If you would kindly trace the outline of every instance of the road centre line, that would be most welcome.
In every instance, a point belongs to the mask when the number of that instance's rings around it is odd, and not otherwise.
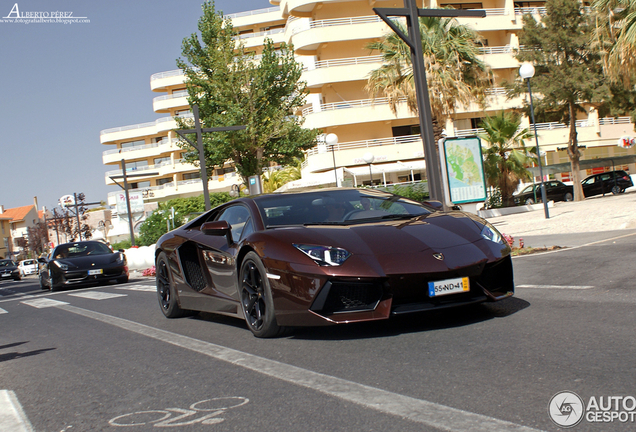
[[[9,390],[0,390],[0,431],[23,432],[33,432],[33,428],[23,410],[14,392]]]
[[[124,329],[148,337],[205,355],[209,357],[242,367],[267,376],[297,385],[377,411],[447,431],[488,432],[510,431],[521,432],[535,432],[539,430],[506,421],[383,390],[343,379],[315,372],[200,340],[159,329],[124,319],[70,305],[57,305],[60,309]]]

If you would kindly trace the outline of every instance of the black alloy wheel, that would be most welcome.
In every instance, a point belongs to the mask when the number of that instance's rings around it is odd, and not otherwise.
[[[47,290],[48,288],[45,284],[43,278],[43,274],[44,273],[40,272],[39,277],[40,288],[43,290]]]
[[[170,273],[167,256],[164,251],[157,256],[156,267],[156,285],[158,298],[161,309],[164,315],[168,318],[176,318],[184,316],[185,311],[181,309],[174,294],[174,288],[171,283]]]
[[[277,336],[282,333],[283,328],[279,327],[276,321],[271,291],[265,268],[257,254],[254,252],[249,252],[246,256],[241,266],[240,279],[241,283],[240,292],[242,308],[244,316],[249,328],[256,337],[264,338]]]

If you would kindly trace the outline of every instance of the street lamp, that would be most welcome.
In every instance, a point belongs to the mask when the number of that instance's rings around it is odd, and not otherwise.
[[[539,172],[541,180],[541,195],[544,208],[545,218],[549,219],[549,213],[546,195],[543,173],[540,148],[538,139],[537,128],[534,115],[533,102],[531,90],[530,79],[534,76],[535,70],[534,66],[530,63],[523,63],[519,69],[519,74],[521,78],[526,80],[528,88],[529,98],[530,99],[531,117],[534,128],[535,139],[538,158]]]
[[[336,170],[335,151],[335,146],[338,142],[338,137],[335,133],[330,133],[326,135],[325,139],[325,143],[331,147],[333,159],[334,168],[334,172],[336,183],[336,187],[338,187],[338,178]]]
[[[371,186],[373,186],[373,182],[371,166],[375,158],[373,154],[370,152],[368,152],[363,155],[363,160],[369,165],[370,179]]]

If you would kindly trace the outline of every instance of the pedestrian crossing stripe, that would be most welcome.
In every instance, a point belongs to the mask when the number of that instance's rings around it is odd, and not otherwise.
[[[135,285],[121,286],[116,287],[117,289],[122,290],[138,291],[149,292],[155,292],[156,290],[155,286],[153,285],[144,285],[139,284]]]
[[[21,303],[40,309],[42,308],[55,307],[70,304],[66,302],[45,298],[38,298],[40,299],[28,300],[22,301]]]
[[[96,291],[84,291],[86,292],[73,293],[67,294],[70,296],[84,298],[88,299],[99,300],[115,298],[120,297],[127,296],[127,294],[123,294],[111,293]]]
[[[7,312],[7,311],[1,308],[0,309],[0,314],[6,314]]]

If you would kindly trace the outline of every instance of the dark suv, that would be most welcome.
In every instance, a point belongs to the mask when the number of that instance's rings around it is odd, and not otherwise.
[[[548,201],[552,200],[555,201],[573,201],[573,187],[556,180],[545,181],[546,195]],[[536,202],[541,202],[542,199],[540,183],[535,185],[527,185],[524,189],[514,196],[514,200],[517,205],[530,205]],[[536,189],[536,198],[535,195],[535,187]]]
[[[623,192],[628,188],[633,186],[633,182],[630,176],[623,170],[619,170],[591,175],[582,181],[583,190],[585,197],[609,193],[618,194]]]

